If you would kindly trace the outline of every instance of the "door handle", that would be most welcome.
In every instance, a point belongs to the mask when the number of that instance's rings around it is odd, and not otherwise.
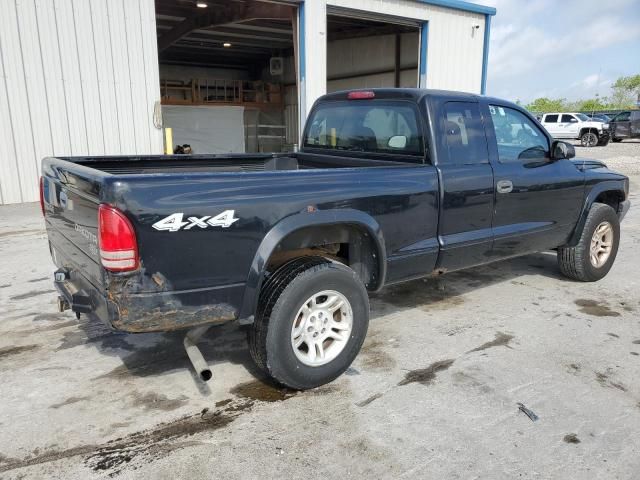
[[[508,180],[501,180],[497,182],[497,192],[500,193],[510,193],[513,189],[513,185],[512,181]]]

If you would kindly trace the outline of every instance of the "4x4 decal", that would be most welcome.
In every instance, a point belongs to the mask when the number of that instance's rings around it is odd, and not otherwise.
[[[160,220],[152,225],[153,228],[160,231],[176,232],[180,230],[189,230],[195,227],[204,228],[217,227],[227,228],[240,219],[235,217],[235,210],[227,210],[215,216],[204,216],[200,217],[192,216],[188,217],[187,221],[183,221],[184,213],[174,213]]]

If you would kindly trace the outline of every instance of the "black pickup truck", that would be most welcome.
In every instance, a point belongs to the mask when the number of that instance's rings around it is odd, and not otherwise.
[[[279,383],[298,389],[312,388],[335,379],[352,363],[365,339],[369,319],[368,293],[390,284],[448,272],[539,251],[556,250],[560,272],[578,281],[595,281],[605,276],[615,260],[620,238],[620,221],[628,209],[628,179],[594,160],[575,160],[573,146],[553,139],[530,114],[518,106],[499,99],[454,92],[412,89],[376,89],[333,93],[319,98],[309,115],[299,153],[275,154],[45,158],[42,163],[41,195],[61,308],[84,313],[124,332],[145,332],[200,328],[235,320],[248,325],[249,350],[258,366]]]

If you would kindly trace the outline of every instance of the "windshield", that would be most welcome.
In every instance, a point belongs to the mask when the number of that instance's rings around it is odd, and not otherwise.
[[[579,120],[584,121],[589,121],[591,120],[587,115],[580,113],[575,114],[575,115]]]
[[[422,137],[419,133],[415,107],[407,102],[360,100],[352,100],[344,102],[332,102],[319,105],[313,112],[308,121],[308,128],[303,143],[304,147],[332,150],[409,155],[423,155]]]

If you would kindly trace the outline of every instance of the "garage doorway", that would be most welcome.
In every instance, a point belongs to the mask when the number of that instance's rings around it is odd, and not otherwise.
[[[251,0],[211,0],[195,1],[155,0],[163,127],[172,129],[172,146],[190,145],[192,153],[245,153],[291,151],[298,140],[298,103],[295,52],[295,33],[297,18],[297,7],[291,4]]]
[[[356,88],[395,87],[418,87],[419,39],[419,27],[416,23],[392,17],[371,17],[346,11],[330,11],[327,20],[327,92]]]

